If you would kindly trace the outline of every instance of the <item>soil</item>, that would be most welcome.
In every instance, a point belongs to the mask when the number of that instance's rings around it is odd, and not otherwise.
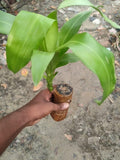
[[[117,82],[115,91],[105,101],[102,105],[99,106],[93,101],[102,96],[102,90],[99,81],[95,75],[90,71],[80,62],[69,64],[64,67],[59,68],[58,71],[59,72],[54,81],[54,84],[66,83],[73,87],[74,91],[72,103],[71,103],[67,118],[64,120],[56,123],[50,116],[44,117],[39,123],[32,127],[25,128],[16,138],[3,154],[0,158],[0,160],[120,160],[120,68],[119,39],[118,37],[120,29],[115,33],[114,44],[111,40],[111,29],[112,27],[105,22],[103,20],[96,11],[84,24],[79,32],[87,31],[93,36],[104,46],[110,50],[112,50],[115,56]],[[24,68],[28,70],[27,76],[22,76],[21,71],[15,75],[9,71],[6,65],[5,54],[5,47],[0,45],[0,118],[22,106],[33,98],[39,91],[33,93],[33,84],[31,76],[30,68],[28,65]],[[56,8],[62,0],[35,0],[31,1],[20,1],[17,11],[24,10],[32,11],[46,15]],[[90,0],[95,4],[100,5],[104,5],[103,12],[110,18],[119,24],[120,24],[120,0]],[[77,7],[70,7],[60,11],[58,15],[59,21],[59,27],[69,18],[75,14],[87,8],[87,7]],[[2,35],[0,38],[0,44],[5,44],[7,37]],[[41,89],[46,88],[46,83],[43,79],[43,85]]]
[[[57,85],[56,89],[59,94],[67,96],[68,95],[73,91],[72,87],[66,84],[60,84],[58,85]]]

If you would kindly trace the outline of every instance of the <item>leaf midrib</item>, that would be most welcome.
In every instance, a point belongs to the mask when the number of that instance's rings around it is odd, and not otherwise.
[[[92,48],[91,48],[85,44],[81,42],[71,41],[69,42],[80,44],[91,50],[91,51],[95,53],[102,63],[104,67],[107,74],[109,85],[110,86],[111,82],[110,84],[109,74],[107,69],[101,57],[97,54],[96,53],[93,49],[92,51]]]

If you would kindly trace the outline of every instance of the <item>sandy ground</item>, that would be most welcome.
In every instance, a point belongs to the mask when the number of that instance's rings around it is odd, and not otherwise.
[[[120,88],[120,66],[119,53],[117,48],[114,44],[114,48],[109,42],[110,36],[109,30],[111,27],[103,21],[97,13],[95,13],[96,19],[100,19],[100,24],[93,24],[90,19],[85,23],[81,29],[81,31],[87,31],[91,34],[103,45],[107,48],[111,49],[114,53],[117,63],[116,68],[116,72],[117,80],[116,89],[104,103],[99,107],[93,100],[102,96],[102,92],[99,81],[95,75],[90,71],[80,62],[69,64],[62,68],[58,69],[59,72],[54,81],[54,85],[63,82],[70,84],[74,89],[73,100],[71,104],[67,118],[63,121],[59,122],[56,122],[49,116],[41,120],[39,123],[32,127],[25,128],[16,138],[13,142],[7,149],[0,158],[0,160],[120,160]],[[20,72],[15,75],[8,70],[4,60],[4,48],[0,48],[0,53],[1,57],[0,62],[1,67],[0,72],[0,118],[20,107],[26,103],[39,92],[33,92],[33,84],[29,67],[27,66],[26,68],[29,72],[26,77],[22,76]],[[46,15],[51,12],[53,7],[58,6],[61,1],[53,0],[55,1],[45,0],[37,1],[29,2],[18,9],[18,11],[22,9],[32,11]],[[120,4],[119,0],[100,0],[98,1],[92,0],[93,4],[104,5],[104,12],[111,18],[118,23],[120,20]],[[68,9],[63,10],[64,12],[59,13],[58,18],[60,18],[59,25],[60,27],[66,19],[72,16],[78,12],[84,9],[83,7],[71,7]],[[41,89],[46,88],[46,83],[43,79],[43,85]],[[6,88],[3,84],[7,84]],[[90,17],[94,17],[93,15]]]

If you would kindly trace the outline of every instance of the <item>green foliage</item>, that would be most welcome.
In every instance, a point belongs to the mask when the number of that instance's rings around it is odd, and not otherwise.
[[[79,61],[78,56],[75,56],[75,54],[71,53],[67,54],[63,54],[61,58],[61,61],[59,58],[58,65],[57,63],[56,68],[66,65],[69,63],[78,62]]]
[[[78,34],[71,39],[67,44],[66,42],[66,46],[70,48],[78,58],[81,61],[92,71],[97,75],[99,79],[104,92],[103,95],[103,97],[101,101],[98,101],[98,104],[101,104],[112,91],[114,90],[116,81],[114,66],[114,58],[113,53],[109,51],[98,43],[92,36],[87,33],[81,33],[83,34]]]
[[[108,22],[111,26],[115,28],[120,29],[120,26],[111,20],[104,14],[102,12],[99,8],[99,5],[98,7],[92,6],[92,8],[93,8],[99,12],[102,17],[103,17],[106,22]]]
[[[95,6],[90,2],[87,0],[64,0],[60,5],[58,9],[65,8],[66,7],[78,5],[89,6],[98,11],[104,19],[104,20],[110,24],[115,28],[116,28],[120,29],[120,26],[118,25],[107,17],[105,14],[104,15],[100,9],[98,9],[102,6],[95,7],[97,6]]]
[[[101,101],[97,101],[98,104],[101,104],[114,89],[116,81],[115,75],[114,58],[113,53],[109,51],[98,43],[92,36],[87,33],[83,33],[79,34],[77,33],[79,30],[82,24],[90,15],[96,9],[106,21],[116,28],[120,28],[116,23],[107,18],[107,16],[103,14],[101,10],[100,11],[100,6],[95,6],[87,0],[65,0],[60,4],[59,9],[70,6],[75,5],[83,5],[92,7],[91,10],[86,11],[80,13],[72,18],[61,27],[60,32],[58,28],[57,11],[50,13],[47,17],[37,14],[25,11],[21,11],[16,17],[9,15],[6,13],[0,15],[0,24],[2,23],[6,27],[5,31],[1,26],[0,32],[7,34],[9,33],[6,51],[7,51],[7,60],[8,68],[15,73],[25,66],[31,59],[32,63],[32,73],[33,81],[36,86],[44,75],[45,80],[46,79],[48,88],[51,92],[53,88],[53,80],[57,73],[56,68],[63,66],[69,63],[73,63],[78,61],[82,61],[82,63],[88,67],[92,72],[96,74],[100,81],[101,85],[103,89],[103,96]],[[67,53],[68,49],[71,49],[73,53]],[[1,21],[4,19],[4,23]],[[6,17],[5,20],[3,17]],[[8,16],[10,20],[8,20]]]
[[[25,11],[21,11],[17,16],[14,22],[11,30],[8,36],[7,47],[6,46],[7,56],[7,60],[8,68],[14,72],[15,73],[19,71],[22,68],[30,61],[33,51],[33,50],[38,49],[40,48],[40,44],[41,44],[46,34],[52,25],[54,21],[54,20],[48,18],[41,15],[30,12]]]
[[[46,71],[47,67],[54,55],[54,52],[52,52],[50,53],[37,50],[35,50],[34,49],[33,54],[31,58],[32,66],[32,70],[31,68],[32,72],[33,80],[35,84],[36,85],[37,85],[43,76],[45,71]]]
[[[87,0],[64,0],[60,5],[58,9],[64,8],[69,6],[80,5],[90,6],[94,6],[92,3]]]
[[[57,10],[56,10],[52,12],[46,17],[56,20],[57,20]]]
[[[56,21],[55,21],[48,31],[43,42],[44,44],[44,50],[50,52],[55,51],[57,45],[58,35],[58,26]]]
[[[12,15],[4,12],[2,11],[0,11],[0,33],[5,34],[9,34],[10,31],[14,20],[15,20],[15,16]]]
[[[72,18],[63,25],[60,31],[59,36],[59,45],[62,45],[63,44],[72,38],[79,30],[83,22],[89,17],[92,12],[93,11],[84,11],[86,12],[81,12],[81,13]]]

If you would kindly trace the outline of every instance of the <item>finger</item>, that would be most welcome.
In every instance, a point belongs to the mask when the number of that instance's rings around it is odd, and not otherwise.
[[[43,97],[44,100],[49,101],[50,101],[50,99],[52,95],[52,93],[47,89],[41,91],[37,94],[39,95],[36,95],[34,99],[36,99],[36,100],[40,98],[41,97]]]
[[[54,104],[53,107],[53,111],[55,111],[64,110],[69,108],[69,103],[64,103],[56,104],[52,103]]]
[[[43,98],[44,97],[46,101],[51,101],[52,93],[47,89],[45,90],[44,90],[42,94],[43,94]]]

